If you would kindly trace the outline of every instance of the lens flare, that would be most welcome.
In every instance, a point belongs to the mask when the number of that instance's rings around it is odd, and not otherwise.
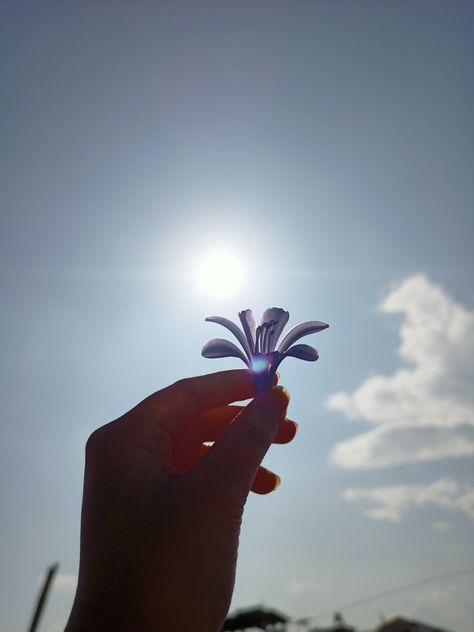
[[[256,373],[261,373],[268,370],[270,362],[265,357],[259,356],[257,356],[253,358],[252,363],[252,371]]]

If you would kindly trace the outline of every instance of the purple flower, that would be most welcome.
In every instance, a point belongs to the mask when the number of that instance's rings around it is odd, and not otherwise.
[[[279,308],[273,307],[265,310],[260,326],[256,327],[252,311],[248,309],[238,313],[242,328],[227,318],[216,316],[206,318],[206,321],[217,323],[227,328],[236,338],[240,344],[242,350],[233,343],[225,339],[215,338],[209,341],[202,349],[202,355],[207,358],[236,357],[240,358],[255,375],[256,380],[259,390],[264,390],[272,386],[275,373],[279,365],[284,358],[289,356],[308,361],[316,361],[319,356],[316,349],[306,344],[293,344],[306,335],[325,330],[329,325],[320,321],[309,321],[296,326],[287,333],[277,347],[278,341],[289,318],[289,312]]]

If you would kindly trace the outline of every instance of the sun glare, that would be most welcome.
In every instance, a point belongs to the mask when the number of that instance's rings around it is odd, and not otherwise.
[[[225,250],[215,250],[205,254],[199,263],[196,270],[196,286],[199,291],[208,295],[216,297],[225,297],[232,296],[241,289],[244,283],[245,273],[243,265],[241,261],[236,255],[229,251]]]

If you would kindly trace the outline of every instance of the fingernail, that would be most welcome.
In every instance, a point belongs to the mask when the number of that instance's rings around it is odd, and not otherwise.
[[[281,478],[277,475],[275,475],[276,480],[275,483],[273,490],[274,491],[275,491],[280,487],[281,483]]]

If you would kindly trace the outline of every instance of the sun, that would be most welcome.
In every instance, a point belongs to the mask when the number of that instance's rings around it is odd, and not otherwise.
[[[240,258],[234,253],[226,249],[220,249],[207,252],[199,262],[196,268],[195,273],[196,286],[199,291],[213,297],[229,297],[236,294],[244,285],[245,277],[245,272],[243,264]]]

